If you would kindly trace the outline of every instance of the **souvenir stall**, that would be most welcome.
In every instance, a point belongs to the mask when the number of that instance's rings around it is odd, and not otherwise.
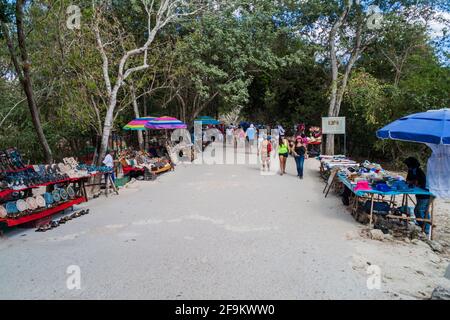
[[[187,129],[187,125],[181,121],[173,117],[169,117],[165,116],[165,117],[156,118],[146,123],[145,126],[148,130],[153,130],[163,132],[164,136],[158,140],[158,144],[164,148],[167,153],[170,164],[168,164],[163,168],[160,169],[160,172],[164,172],[169,170],[173,170],[174,166],[178,158],[177,154],[183,150],[191,151],[193,145],[186,142],[189,137],[184,138],[179,141],[175,142],[171,140],[171,134],[174,130],[181,129]]]
[[[351,203],[352,212],[356,218],[361,217],[361,213],[368,215],[368,224],[382,230],[388,226],[404,227],[404,229],[413,230],[418,227],[429,239],[433,239],[433,233],[436,226],[434,218],[434,203],[436,197],[447,199],[450,198],[450,139],[450,108],[440,110],[432,110],[404,117],[388,125],[377,132],[377,138],[414,142],[426,144],[433,151],[427,165],[426,188],[406,182],[404,177],[390,173],[377,164],[366,161],[364,163],[352,165],[347,158],[321,156],[321,170],[329,170],[329,178],[325,189],[326,193],[334,186],[339,186],[353,195]],[[420,167],[417,160],[413,159],[417,162],[416,166],[411,167],[413,171]],[[389,220],[389,224],[384,223]]]
[[[430,237],[434,229],[433,218],[433,204],[435,197],[446,199],[450,199],[450,109],[447,109],[433,110],[406,116],[388,125],[377,132],[377,137],[381,139],[388,139],[425,144],[432,150],[432,154],[427,163],[427,187],[430,193],[428,208],[426,212],[430,213],[431,207],[431,217],[429,223],[431,228]]]
[[[376,222],[386,219],[402,220],[408,222],[418,223],[422,225],[422,231],[425,231],[426,225],[433,226],[434,220],[434,206],[432,200],[428,208],[429,216],[423,219],[417,218],[414,214],[414,207],[409,205],[415,205],[412,195],[433,196],[429,191],[409,184],[405,180],[403,176],[393,174],[385,170],[378,164],[365,161],[364,163],[353,165],[355,166],[338,167],[332,170],[329,181],[327,185],[328,189],[327,193],[334,183],[342,193],[344,188],[352,193],[350,204],[352,215],[359,221],[364,221],[367,216],[369,225],[372,228]],[[432,234],[430,231],[427,236],[432,239]]]
[[[147,150],[138,152],[131,149],[125,150],[119,154],[119,161],[124,175],[130,178],[135,178],[149,180],[154,180],[157,174],[169,171],[174,169],[172,160],[170,154],[171,147],[173,143],[170,140],[170,133],[176,129],[186,129],[187,127],[184,123],[177,119],[172,117],[161,117],[157,118],[151,117],[146,118],[136,119],[124,127],[129,130],[147,130]]]
[[[126,150],[119,153],[118,157],[124,176],[131,178],[141,179],[148,180],[156,180],[156,175],[168,171],[172,169],[171,164],[168,158],[163,155],[161,157],[153,156],[148,153],[143,151]]]
[[[321,154],[322,134],[321,128],[313,126],[314,127],[310,127],[309,132],[309,136],[307,137],[308,141],[308,153],[312,156],[317,156]]]
[[[322,178],[326,180],[327,179],[328,179],[333,169],[340,169],[348,167],[353,167],[358,165],[357,162],[348,158],[344,155],[340,155],[330,156],[322,155],[317,157],[317,158],[320,162],[320,173]]]
[[[98,168],[84,167],[77,164],[73,158],[66,158],[63,163],[48,165],[25,165],[19,152],[12,148],[5,151],[0,151],[0,224],[12,227],[45,218],[81,203],[88,201],[86,192],[85,184],[90,177],[98,173]]]
[[[143,133],[142,134],[144,141],[144,145],[146,150],[148,149],[149,139],[147,129],[145,128],[145,124],[150,121],[156,118],[156,117],[151,116],[147,116],[147,117],[136,118],[123,127],[123,129],[128,131],[137,132],[139,131]]]

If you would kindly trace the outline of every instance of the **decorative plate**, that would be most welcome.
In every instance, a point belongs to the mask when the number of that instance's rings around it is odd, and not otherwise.
[[[68,186],[66,189],[68,196],[72,199],[74,199],[76,197],[76,193],[73,187],[72,186]]]
[[[62,189],[59,189],[61,199],[64,201],[68,200],[69,196],[67,191],[65,189],[61,188]]]
[[[19,212],[23,212],[28,210],[29,208],[25,200],[21,199],[16,202],[16,206],[19,211]]]
[[[0,205],[0,218],[6,218],[8,213],[4,206]]]
[[[36,196],[36,202],[38,206],[38,207],[42,208],[46,207],[46,201],[44,197],[42,196]]]
[[[67,173],[70,169],[63,163],[59,163],[58,166],[60,172],[63,173]]]
[[[7,203],[6,204],[6,209],[8,214],[14,214],[19,212],[17,206],[16,207],[16,202],[9,202]]]
[[[61,197],[59,189],[57,189],[53,191],[52,194],[52,195],[54,202],[58,202],[61,201]]]
[[[54,203],[54,199],[51,193],[45,193],[43,196],[45,200],[46,205],[48,206]]]
[[[38,208],[38,204],[35,198],[31,197],[30,197],[26,199],[27,204],[30,210],[36,210]]]

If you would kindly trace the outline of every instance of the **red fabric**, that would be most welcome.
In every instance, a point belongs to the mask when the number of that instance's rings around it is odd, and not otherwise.
[[[128,174],[128,173],[133,171],[144,172],[145,170],[144,168],[138,169],[139,168],[127,167],[123,167],[123,171],[124,175]]]
[[[272,152],[272,145],[270,142],[267,147],[267,150],[269,154]]]

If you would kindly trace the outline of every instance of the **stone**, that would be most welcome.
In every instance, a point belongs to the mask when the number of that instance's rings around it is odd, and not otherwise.
[[[440,243],[439,244],[445,248],[445,247],[449,247],[450,246],[448,241],[442,240],[440,240],[436,242]]]
[[[446,288],[440,287],[438,287],[434,289],[431,296],[431,300],[450,300],[450,290]]]
[[[345,235],[347,240],[351,240],[360,238],[360,234],[358,232],[354,231],[350,231],[345,234],[347,235]]]
[[[430,246],[432,250],[439,253],[443,253],[444,249],[443,250],[442,244],[441,246],[438,242],[431,240],[432,241],[428,241],[428,245]]]
[[[411,240],[411,243],[415,245],[418,245],[419,244],[419,240],[418,239],[415,239]]]
[[[444,277],[450,280],[450,264],[449,264],[446,270]]]
[[[389,241],[393,241],[395,240],[393,235],[389,234],[385,234],[384,236],[384,240]]]
[[[375,229],[371,230],[370,233],[371,239],[381,241],[385,240],[384,239],[384,234],[381,230]]]

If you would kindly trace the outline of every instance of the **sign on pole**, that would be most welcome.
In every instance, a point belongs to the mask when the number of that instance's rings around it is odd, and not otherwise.
[[[346,134],[346,118],[344,117],[323,117],[322,120],[322,130],[323,134]]]

